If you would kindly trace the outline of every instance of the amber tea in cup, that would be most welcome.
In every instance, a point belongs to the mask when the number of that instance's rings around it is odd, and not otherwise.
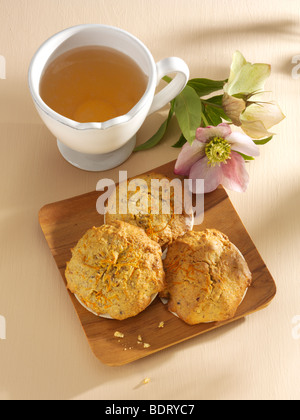
[[[42,99],[48,106],[61,115],[70,119],[81,123],[90,122],[103,122],[128,113],[140,100],[147,88],[148,78],[132,58],[117,50],[102,46],[85,46],[69,50],[56,58],[46,68],[40,82],[40,95]]]
[[[189,78],[189,68],[183,60],[177,57],[167,57],[156,62],[148,48],[135,36],[119,28],[100,24],[86,24],[70,27],[53,35],[41,45],[32,58],[28,73],[28,83],[33,102],[39,115],[56,140],[59,151],[65,160],[77,168],[89,171],[103,171],[117,167],[127,160],[135,148],[137,134],[148,116],[160,110],[171,102],[185,87]],[[156,93],[156,89],[161,79],[170,74],[175,74],[173,80]]]

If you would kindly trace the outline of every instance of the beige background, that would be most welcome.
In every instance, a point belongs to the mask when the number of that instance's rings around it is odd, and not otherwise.
[[[292,79],[292,57],[300,53],[300,0],[292,0],[137,0],[0,0],[0,54],[6,58],[6,80],[0,80],[0,314],[6,318],[7,328],[6,340],[0,340],[0,399],[262,399],[298,399],[300,395],[300,330],[291,322],[300,312],[299,258],[300,240],[300,121],[300,80]],[[273,71],[266,87],[280,104],[287,118],[273,130],[278,134],[273,141],[261,149],[261,156],[249,165],[251,183],[246,194],[230,193],[231,199],[277,283],[278,295],[268,308],[233,324],[189,341],[124,367],[111,368],[101,364],[91,352],[55,264],[38,225],[38,211],[44,204],[94,190],[99,179],[103,177],[118,178],[118,169],[102,173],[89,173],[78,170],[66,163],[58,152],[54,138],[43,125],[33,106],[27,86],[27,70],[32,56],[42,42],[57,31],[79,23],[101,23],[115,25],[131,32],[148,45],[156,60],[172,55],[180,56],[188,63],[192,77],[227,78],[233,51],[240,49],[249,61],[271,63]],[[136,154],[119,168],[135,175],[176,158],[178,151],[170,147],[179,136],[174,121],[165,142],[153,150]],[[159,113],[147,119],[138,136],[139,142],[144,142],[157,128],[165,115]],[[148,385],[138,386],[146,376],[152,379]]]

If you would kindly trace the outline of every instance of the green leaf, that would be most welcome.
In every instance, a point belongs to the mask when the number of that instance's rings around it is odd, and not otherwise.
[[[175,148],[181,148],[185,143],[186,145],[187,141],[183,135],[184,134],[182,134],[179,139],[172,147]]]
[[[136,152],[150,149],[156,146],[161,141],[165,134],[167,129],[168,123],[168,118],[160,127],[158,130],[149,140],[142,144],[138,146],[134,149],[134,152]]]
[[[222,102],[223,98],[223,95],[219,95],[202,101],[204,105],[204,106],[208,105],[214,108],[218,113],[221,118],[227,121],[231,122],[231,120],[226,114],[223,108]]]
[[[196,93],[194,89],[187,85],[183,90],[175,99],[174,109],[177,120],[182,133],[185,138],[191,145],[194,141],[197,128],[200,127],[202,119],[201,115],[202,111],[202,104],[201,100]]]
[[[258,140],[253,140],[256,145],[262,145],[266,144],[273,139],[273,135],[269,137],[264,139]]]
[[[223,104],[222,106],[223,97],[224,95],[222,94],[220,95],[214,96],[202,102],[212,104],[218,107],[222,108]]]
[[[203,112],[206,119],[208,123],[208,125],[211,125],[216,126],[221,123],[225,120],[229,122],[231,122],[230,118],[226,115],[224,110],[222,104],[223,95],[219,95],[213,97],[209,99],[203,100],[202,98],[203,109],[204,107]]]
[[[255,160],[255,158],[251,156],[248,156],[240,152],[238,152],[244,159],[246,161],[250,161]]]
[[[156,146],[163,138],[165,134],[170,121],[174,113],[174,101],[171,102],[171,107],[169,112],[168,117],[160,127],[158,130],[149,140],[142,144],[138,146],[134,149],[134,152],[136,152],[150,149]]]
[[[189,86],[193,88],[200,97],[208,95],[213,92],[223,89],[224,84],[228,81],[226,80],[222,81],[218,81],[202,78],[197,78],[189,80],[188,85]]]
[[[170,83],[173,79],[172,78],[168,76],[164,76],[162,79],[168,83]]]
[[[206,116],[209,121],[211,125],[216,126],[219,124],[223,123],[222,122],[221,114],[217,108],[214,108],[210,106],[205,106],[205,112]]]

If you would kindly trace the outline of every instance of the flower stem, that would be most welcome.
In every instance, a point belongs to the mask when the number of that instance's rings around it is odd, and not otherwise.
[[[215,108],[222,109],[224,108],[220,105],[216,104],[212,102],[211,102],[201,99],[201,100],[204,105],[208,105]]]
[[[206,127],[210,125],[207,120],[203,112],[201,113],[202,119],[202,120],[204,123],[205,124],[204,127]]]

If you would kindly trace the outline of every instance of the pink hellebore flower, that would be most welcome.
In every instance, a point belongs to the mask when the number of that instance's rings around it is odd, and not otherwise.
[[[207,193],[214,191],[221,183],[225,188],[239,192],[245,192],[249,182],[249,176],[245,167],[245,160],[240,153],[250,156],[259,156],[259,149],[252,139],[246,135],[238,132],[233,132],[228,124],[222,123],[215,127],[209,126],[205,128],[199,127],[196,132],[196,138],[192,144],[186,143],[183,147],[178,157],[175,167],[175,174],[187,176],[194,181],[198,179],[204,179],[204,192]],[[193,192],[196,192],[196,182],[193,182]]]

